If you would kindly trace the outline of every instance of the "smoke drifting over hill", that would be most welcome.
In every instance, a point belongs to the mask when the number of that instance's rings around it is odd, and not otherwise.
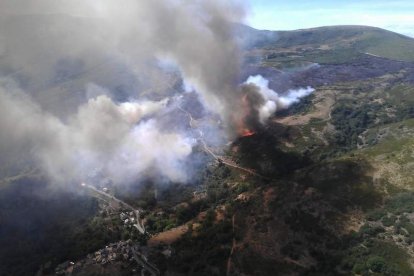
[[[244,12],[241,6],[231,1],[226,3],[219,1],[175,1],[171,0],[157,1],[144,0],[140,1],[127,0],[122,2],[112,0],[96,1],[39,1],[34,4],[28,4],[24,1],[2,0],[0,8],[7,15],[2,23],[4,27],[1,35],[4,39],[4,57],[13,69],[20,69],[31,74],[31,78],[45,80],[53,75],[57,61],[63,58],[72,58],[81,61],[82,67],[87,68],[94,66],[97,60],[104,62],[111,60],[126,65],[136,75],[148,70],[147,64],[153,59],[168,60],[176,64],[184,79],[194,87],[201,96],[206,105],[222,116],[224,121],[229,121],[230,116],[229,111],[238,105],[235,95],[240,66],[239,50],[232,34],[232,21],[241,21]]]
[[[60,1],[44,0],[35,2],[1,0],[0,5],[1,14],[0,45],[2,83],[0,91],[1,102],[0,135],[1,164],[6,164],[11,156],[20,156],[36,162],[53,180],[63,182],[81,179],[94,170],[99,170],[117,181],[130,181],[146,175],[160,175],[172,181],[187,181],[188,170],[183,163],[189,157],[196,142],[188,132],[167,130],[158,118],[170,111],[167,102],[177,104],[173,98],[162,100],[146,100],[139,97],[140,93],[135,85],[127,92],[126,99],[119,102],[106,76],[114,72],[111,67],[121,68],[133,79],[141,75],[149,76],[149,87],[156,86],[163,75],[154,69],[154,61],[167,61],[175,66],[182,78],[194,88],[207,108],[220,115],[228,132],[233,133],[230,112],[237,107],[239,100],[235,97],[240,58],[238,48],[232,37],[232,22],[241,20],[244,10],[239,4],[231,2],[224,4],[220,1],[131,1]],[[87,78],[90,71],[102,70],[106,66],[106,74],[94,75],[73,88],[74,79]],[[56,95],[60,93],[72,97],[70,101]],[[83,90],[80,96],[73,96],[78,90]],[[70,110],[66,105],[75,105]]]
[[[187,181],[189,169],[185,165],[196,142],[186,122],[174,122],[174,124],[186,124],[187,128],[166,128],[161,119],[164,115],[174,116],[174,108],[181,103],[174,93],[181,93],[166,80],[165,64],[169,64],[187,87],[196,92],[206,109],[219,115],[221,122],[213,131],[219,128],[231,139],[260,123],[264,123],[278,106],[287,106],[301,95],[285,98],[268,89],[265,80],[256,77],[239,86],[241,62],[239,47],[233,35],[233,22],[240,22],[244,15],[244,7],[235,1],[216,1],[136,0],[68,1],[43,0],[31,3],[21,0],[0,0],[0,72],[2,79],[0,90],[0,160],[2,165],[10,161],[10,156],[23,156],[38,163],[42,169],[56,181],[63,182],[83,179],[90,171],[98,170],[117,181],[132,181],[143,176],[161,175],[171,181]],[[157,87],[162,87],[163,93],[154,95],[150,92]]]

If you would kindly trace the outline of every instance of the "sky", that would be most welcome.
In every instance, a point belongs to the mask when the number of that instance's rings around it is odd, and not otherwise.
[[[248,17],[247,24],[257,29],[278,30],[291,30],[333,25],[365,25],[378,27],[382,28],[414,37],[414,0],[348,0],[295,0],[291,1],[273,0],[249,0],[250,10]]]

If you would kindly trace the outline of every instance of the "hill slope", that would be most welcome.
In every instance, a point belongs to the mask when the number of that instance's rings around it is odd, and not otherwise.
[[[260,31],[254,32],[253,29],[245,29],[245,34],[255,34],[252,36],[255,41],[252,45],[255,47],[264,48],[268,50],[277,50],[285,52],[294,51],[302,47],[308,51],[304,53],[304,58],[308,57],[312,58],[313,55],[325,55],[333,51],[339,58],[344,55],[355,55],[359,53],[365,53],[395,60],[410,61],[414,61],[414,39],[406,36],[379,28],[363,26],[330,26],[316,28],[291,31],[282,31],[268,32]]]
[[[125,221],[126,215],[104,202],[90,206],[82,224],[69,220],[61,227],[77,229],[72,233],[44,237],[47,242],[57,245],[64,239],[72,241],[65,248],[49,249],[36,244],[36,248],[43,248],[45,252],[35,264],[15,263],[16,259],[2,263],[2,269],[11,273],[33,274],[36,267],[43,265],[39,275],[55,275],[54,266],[63,259],[74,260],[75,264],[64,262],[56,271],[63,274],[67,270],[74,275],[89,275],[96,272],[101,275],[136,274],[141,267],[135,263],[129,244],[140,245],[148,260],[164,274],[173,275],[275,275],[341,275],[414,275],[414,182],[412,173],[414,166],[414,39],[376,28],[357,26],[337,26],[285,32],[258,31],[239,25],[238,37],[245,42],[243,82],[248,75],[261,74],[270,80],[270,86],[281,94],[289,89],[311,85],[316,91],[289,109],[273,115],[268,125],[253,135],[235,140],[221,159],[212,160],[193,185],[174,184],[167,187],[150,182],[135,190],[133,186],[127,193],[110,186],[110,192],[137,208],[144,208],[143,217],[150,236],[141,236]],[[3,241],[1,255],[5,257],[15,244]],[[32,202],[32,209],[53,208],[53,204]],[[13,201],[4,199],[5,210],[18,209]],[[114,242],[120,239],[129,240],[127,248]],[[4,212],[11,222],[15,221],[12,214]],[[23,242],[19,250],[29,252]],[[57,233],[60,224],[49,231]],[[99,250],[100,246],[110,243],[109,247]],[[10,191],[7,198],[14,198]]]
[[[273,275],[276,270],[281,275],[362,275],[373,273],[379,275],[410,275],[414,273],[413,256],[414,210],[412,168],[414,119],[414,67],[411,46],[414,40],[400,35],[376,28],[353,26],[338,26],[288,32],[259,32],[252,36],[258,39],[256,45],[246,50],[246,75],[259,73],[270,79],[273,88],[281,92],[297,86],[311,85],[316,89],[315,93],[289,109],[276,115],[266,128],[252,136],[235,141],[227,156],[241,166],[253,169],[263,178],[221,164],[211,168],[203,182],[207,190],[204,202],[213,214],[208,223],[204,221],[172,246],[177,252],[164,262],[167,270],[185,274],[189,271],[203,275]],[[210,259],[205,256],[221,256]]]

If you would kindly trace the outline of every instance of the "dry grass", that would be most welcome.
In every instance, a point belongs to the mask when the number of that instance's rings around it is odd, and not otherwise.
[[[188,230],[189,229],[187,224],[185,224],[160,233],[155,235],[148,240],[148,246],[153,247],[161,244],[165,244],[169,245],[173,243],[182,237]]]
[[[319,90],[315,92],[315,98],[312,100],[313,104],[313,110],[306,114],[302,114],[290,116],[279,118],[274,119],[275,122],[280,123],[286,125],[304,125],[308,124],[311,119],[315,119],[330,120],[330,114],[332,107],[335,103],[335,96],[336,94],[334,90]]]

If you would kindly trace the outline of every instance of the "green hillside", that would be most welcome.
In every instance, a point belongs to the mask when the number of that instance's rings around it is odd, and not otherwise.
[[[378,28],[363,26],[329,26],[309,29],[290,31],[281,31],[275,32],[277,35],[277,39],[271,41],[265,45],[265,49],[276,49],[280,48],[294,50],[292,49],[303,48],[308,51],[307,56],[311,53],[320,50],[319,55],[325,55],[333,51],[340,57],[351,53],[355,55],[359,53],[367,53],[390,59],[408,61],[414,61],[414,39],[397,33]],[[338,51],[343,52],[345,53],[338,53]]]

